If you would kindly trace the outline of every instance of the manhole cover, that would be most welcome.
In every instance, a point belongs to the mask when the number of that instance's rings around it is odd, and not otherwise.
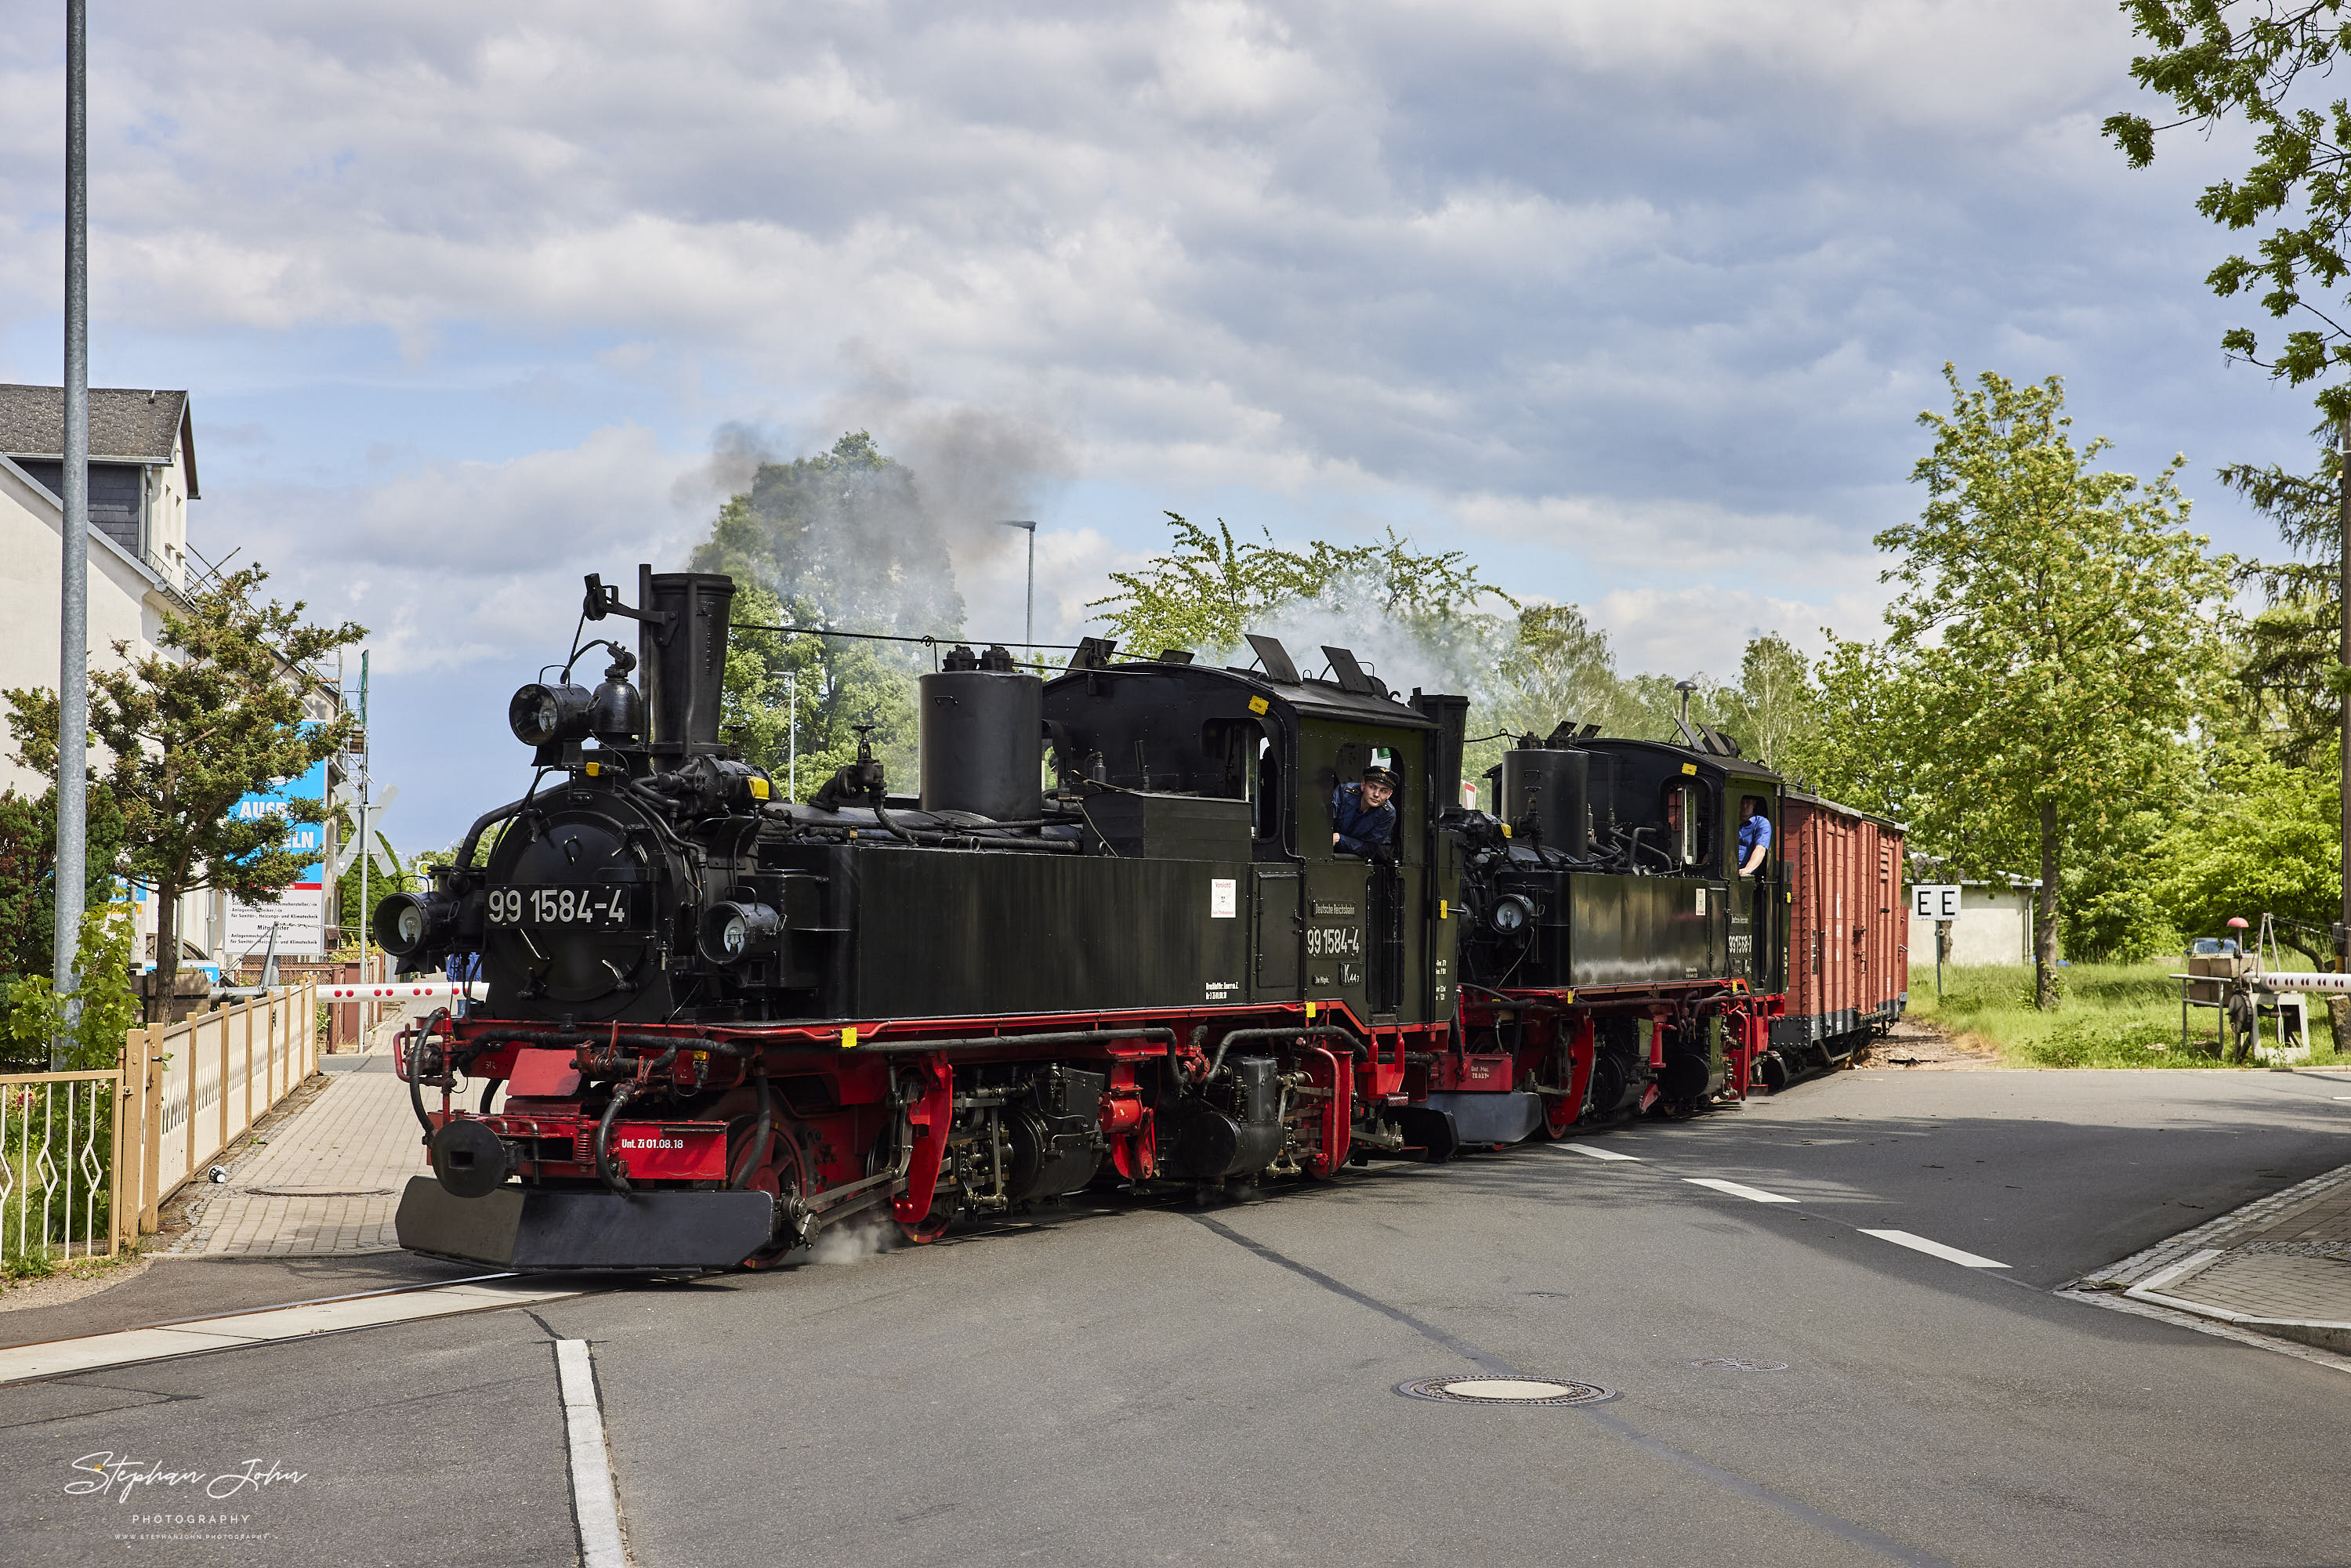
[[[1570,1406],[1597,1403],[1616,1398],[1615,1393],[1600,1385],[1574,1381],[1527,1378],[1422,1378],[1396,1385],[1395,1392],[1409,1397],[1478,1405]]]
[[[1735,1357],[1709,1357],[1692,1361],[1688,1364],[1694,1368],[1727,1370],[1749,1372],[1772,1372],[1787,1370],[1789,1364],[1773,1361]]]

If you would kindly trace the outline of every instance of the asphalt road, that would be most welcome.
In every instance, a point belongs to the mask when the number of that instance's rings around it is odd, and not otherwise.
[[[2050,1295],[2050,1288],[2254,1197],[2351,1160],[2351,1081],[2315,1074],[1904,1072],[1854,1072],[1687,1124],[1639,1124],[1592,1140],[1625,1160],[1536,1146],[1436,1167],[1395,1167],[1212,1210],[1073,1207],[1029,1224],[835,1265],[680,1286],[613,1288],[536,1308],[444,1319],[0,1388],[0,1559],[16,1563],[566,1563],[577,1561],[551,1339],[591,1342],[624,1522],[637,1563],[1475,1563],[1541,1560],[1675,1563],[2351,1563],[2345,1372]],[[204,1506],[244,1524],[133,1528],[125,1519],[189,1504],[66,1494],[78,1456],[130,1452],[219,1474],[256,1457],[304,1475]],[[1403,1381],[1485,1374],[1588,1380],[1620,1396],[1581,1408],[1464,1406],[1398,1397]],[[86,1303],[91,1328],[181,1316],[205,1278],[172,1263]],[[1895,1228],[2009,1266],[1970,1269],[1864,1233]],[[333,1290],[366,1289],[363,1260],[337,1264]],[[1712,1179],[1795,1202],[1769,1203],[1694,1183]],[[143,1530],[215,1539],[119,1542]],[[419,1265],[392,1260],[386,1279],[413,1283]],[[247,1274],[236,1307],[271,1283]]]

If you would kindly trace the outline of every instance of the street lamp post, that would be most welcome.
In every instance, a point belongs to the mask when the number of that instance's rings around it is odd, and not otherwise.
[[[67,86],[62,472],[63,534],[61,559],[57,805],[54,884],[53,978],[56,995],[65,997],[77,988],[75,969],[87,875],[88,465],[89,451],[87,237],[87,0],[67,0]],[[52,1042],[52,1071],[66,1068],[63,1039]]]
[[[1034,658],[1034,575],[1036,530],[1038,526],[1035,520],[999,520],[998,525],[1023,529],[1028,533],[1028,562],[1024,652]]]

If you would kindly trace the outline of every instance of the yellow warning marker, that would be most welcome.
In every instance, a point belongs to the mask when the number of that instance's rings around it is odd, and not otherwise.
[[[858,1029],[854,1026],[845,1026],[840,1030],[841,1049],[848,1050],[855,1049],[859,1042]]]

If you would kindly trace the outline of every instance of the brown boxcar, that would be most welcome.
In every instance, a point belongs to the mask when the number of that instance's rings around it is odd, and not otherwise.
[[[1771,1025],[1771,1045],[1800,1066],[1809,1058],[1842,1061],[1902,1014],[1907,1003],[1907,923],[1904,884],[1904,833],[1900,825],[1834,802],[1791,789],[1785,792],[1779,861],[1788,914],[1786,1014]]]

